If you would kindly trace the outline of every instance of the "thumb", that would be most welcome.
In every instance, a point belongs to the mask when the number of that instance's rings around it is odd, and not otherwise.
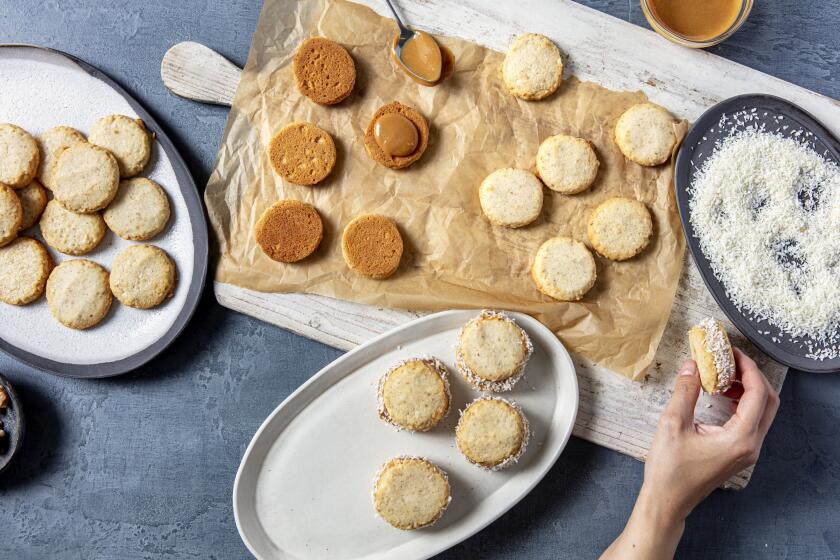
[[[693,424],[694,420],[694,411],[699,395],[701,385],[698,371],[696,363],[692,360],[686,360],[683,365],[678,375],[672,396],[666,408],[666,412],[678,418],[687,426]]]

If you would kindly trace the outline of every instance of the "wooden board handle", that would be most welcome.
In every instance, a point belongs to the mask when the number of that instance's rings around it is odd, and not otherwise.
[[[188,41],[176,44],[165,53],[161,63],[161,77],[165,86],[176,95],[200,102],[231,106],[241,75],[241,69],[218,53],[202,44]]]

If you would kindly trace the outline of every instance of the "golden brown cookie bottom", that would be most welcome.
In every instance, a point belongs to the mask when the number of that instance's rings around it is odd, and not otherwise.
[[[279,262],[290,263],[299,261],[308,256],[316,250],[323,238],[323,225],[320,215],[314,207],[306,203],[294,200],[283,200],[274,204],[264,212],[256,224],[255,233],[256,241],[267,256]]]

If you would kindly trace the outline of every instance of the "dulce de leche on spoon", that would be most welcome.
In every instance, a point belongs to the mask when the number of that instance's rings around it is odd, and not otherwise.
[[[432,35],[422,31],[415,31],[405,26],[390,1],[388,0],[388,4],[395,18],[400,31],[395,37],[391,46],[391,53],[397,63],[412,79],[425,86],[432,86],[436,85],[451,73],[454,65],[451,53],[446,49],[440,46]]]

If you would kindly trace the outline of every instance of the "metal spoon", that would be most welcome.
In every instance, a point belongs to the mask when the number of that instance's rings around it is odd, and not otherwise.
[[[404,45],[415,36],[416,32],[405,25],[398,14],[391,0],[386,1],[399,27],[400,33],[395,49],[396,56],[405,70],[415,79],[420,82],[429,85],[434,85],[435,82],[431,82],[414,72],[402,59],[402,50]]]

